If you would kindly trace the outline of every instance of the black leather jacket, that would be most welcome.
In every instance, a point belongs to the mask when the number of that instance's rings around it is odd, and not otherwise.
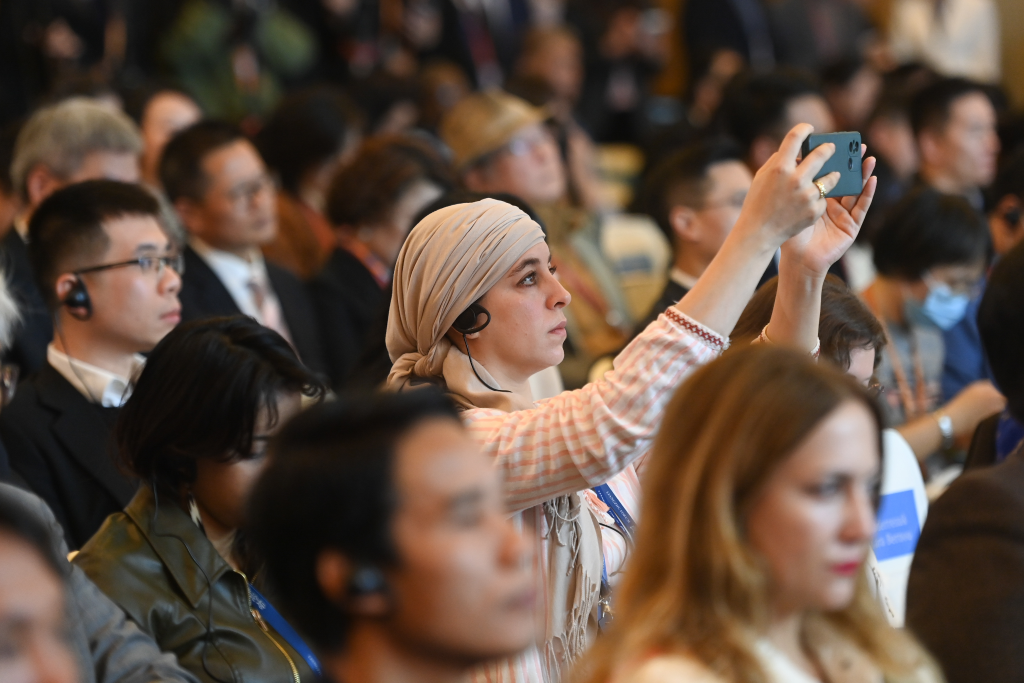
[[[230,567],[181,507],[169,498],[159,497],[158,505],[151,487],[143,485],[122,513],[112,514],[73,561],[165,651],[174,652],[182,666],[206,683],[301,683],[315,681],[313,672],[303,658],[251,608],[248,579]]]

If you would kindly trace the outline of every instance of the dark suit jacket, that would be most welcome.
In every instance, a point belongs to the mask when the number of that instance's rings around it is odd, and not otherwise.
[[[310,281],[309,289],[321,328],[328,375],[335,390],[341,390],[353,372],[368,346],[380,347],[384,341],[383,332],[386,328],[387,309],[390,305],[390,291],[381,289],[372,275],[360,261],[346,249],[336,249],[322,270]],[[376,324],[383,313],[385,323],[383,329]]]
[[[996,463],[997,455],[997,432],[1001,414],[997,413],[979,423],[972,438],[964,468],[965,471],[978,468],[990,466]]]
[[[20,365],[22,379],[40,370],[46,362],[46,348],[53,338],[52,317],[35,282],[33,271],[29,261],[27,245],[12,226],[5,237],[0,242],[0,264],[8,280],[11,292],[18,304],[23,319],[15,332],[13,343],[3,354],[4,361]]]
[[[644,320],[635,327],[633,334],[635,338],[663,312],[683,298],[690,291],[685,287],[669,279],[663,291]],[[772,278],[778,275],[778,269],[773,259],[767,267],[758,284],[758,289]]]
[[[1020,644],[1024,630],[1024,453],[1019,449],[1000,464],[963,473],[931,507],[914,555],[907,591],[907,626],[917,635],[944,668],[948,683],[1018,683],[1024,680],[1024,647]]]
[[[319,328],[305,288],[298,278],[286,270],[268,261],[266,266],[271,286],[277,296],[296,351],[305,365],[317,373],[325,370],[319,336]],[[221,316],[237,315],[241,312],[231,295],[216,274],[190,246],[184,250],[185,267],[179,299],[182,307],[182,321]]]
[[[111,435],[116,410],[100,407],[90,402],[50,365],[46,364],[38,374],[21,384],[12,402],[0,412],[0,437],[8,449],[11,471],[50,506],[64,530],[69,547],[76,550],[89,539],[109,514],[120,511],[131,499],[136,489],[136,483],[121,473],[114,462]]]
[[[652,307],[645,319],[637,325],[634,331],[634,337],[641,333],[644,329],[657,319],[660,314],[676,303],[686,295],[689,290],[681,284],[669,279],[662,293],[659,298]]]

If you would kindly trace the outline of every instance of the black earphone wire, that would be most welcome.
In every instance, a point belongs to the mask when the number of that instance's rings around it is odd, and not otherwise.
[[[102,404],[93,393],[76,366],[76,360],[71,356],[58,316],[55,312],[53,318],[54,328],[60,340],[71,371],[79,381],[88,396],[89,400],[95,405],[102,408]]]
[[[158,532],[156,527],[159,511],[158,487],[154,480],[152,487],[154,498],[154,512],[151,524],[153,535],[165,538],[172,538],[178,540],[183,546],[195,565],[199,569],[207,583],[208,610],[201,661],[204,671],[214,680],[220,683],[235,683],[234,676],[230,681],[220,678],[209,669],[207,661],[208,650],[211,643],[225,661],[229,661],[225,654],[213,640],[212,619],[213,604],[212,581],[202,565],[197,560],[185,540],[176,534]]]
[[[509,390],[504,390],[493,387],[481,378],[477,371],[472,357],[470,352],[467,335],[464,331],[462,334],[467,355],[469,359],[474,374],[483,385],[491,391],[503,393],[513,393]]]

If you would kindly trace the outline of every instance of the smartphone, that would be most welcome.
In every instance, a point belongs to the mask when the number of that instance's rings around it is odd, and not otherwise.
[[[815,180],[836,171],[840,172],[841,177],[837,186],[827,193],[827,197],[840,197],[860,194],[863,186],[862,171],[861,136],[859,132],[839,132],[824,134],[811,134],[804,141],[802,147],[802,155],[805,159],[811,151],[822,144],[830,142],[835,144],[835,153],[829,158],[816,176]]]

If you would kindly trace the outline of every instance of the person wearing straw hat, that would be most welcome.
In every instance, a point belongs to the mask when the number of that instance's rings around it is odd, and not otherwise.
[[[839,178],[833,173],[814,182],[814,176],[835,148],[823,144],[797,165],[798,149],[813,127],[802,123],[790,131],[779,150],[755,178],[739,220],[711,265],[685,298],[667,310],[616,357],[613,369],[599,381],[536,403],[529,390],[529,376],[562,360],[566,309],[572,298],[555,275],[547,242],[538,224],[512,205],[490,199],[451,206],[427,215],[411,232],[397,260],[386,341],[393,364],[387,386],[397,392],[427,384],[439,385],[460,405],[467,429],[504,474],[507,504],[517,525],[534,539],[543,600],[537,616],[543,625],[543,641],[519,656],[477,670],[477,681],[556,681],[593,641],[601,620],[612,618],[608,595],[630,547],[640,492],[637,470],[650,446],[671,394],[695,367],[708,363],[726,349],[728,336],[776,249],[783,247],[778,302],[762,339],[810,351],[816,349],[821,287],[828,267],[842,255],[858,233],[874,193],[873,158],[864,161],[865,186],[860,196],[825,200]]]

